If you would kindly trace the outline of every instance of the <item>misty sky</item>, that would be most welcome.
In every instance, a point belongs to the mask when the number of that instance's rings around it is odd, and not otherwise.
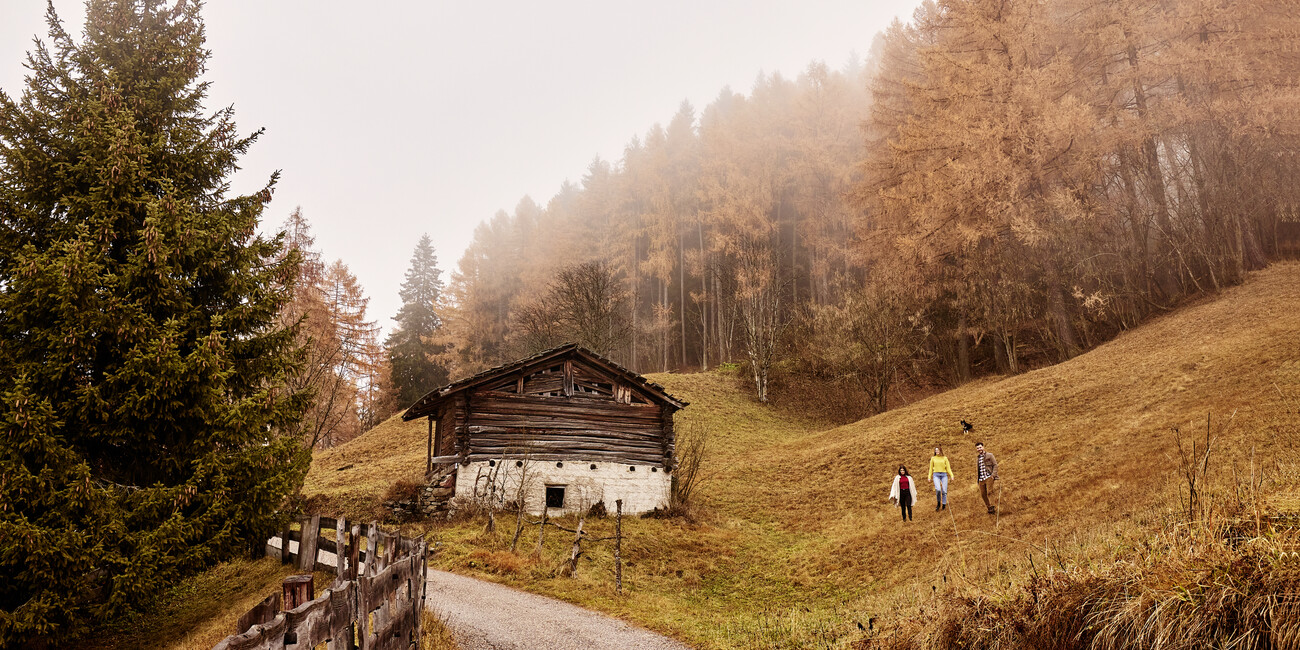
[[[684,98],[700,110],[726,86],[746,94],[760,71],[795,76],[815,59],[840,68],[854,52],[865,57],[874,36],[896,16],[907,20],[918,0],[882,0],[781,2],[677,0],[640,3],[611,1],[451,2],[341,2],[333,0],[211,0],[204,9],[211,58],[206,79],[213,82],[209,108],[233,104],[241,130],[267,128],[235,179],[235,190],[256,190],[276,168],[283,173],[264,225],[278,225],[297,204],[311,222],[326,259],[343,258],[371,296],[369,315],[388,331],[400,303],[397,292],[415,242],[423,231],[431,234],[444,272],[452,271],[478,223],[529,194],[543,206],[566,178],[577,182],[595,155],[617,162],[626,143],[658,121],[666,124]],[[14,97],[21,92],[24,56],[36,34],[45,39],[44,0],[0,0],[0,88]],[[54,1],[70,32],[80,35],[84,7],[79,0]]]

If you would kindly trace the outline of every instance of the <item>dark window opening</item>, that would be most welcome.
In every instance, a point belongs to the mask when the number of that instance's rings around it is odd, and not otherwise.
[[[558,486],[546,486],[546,508],[564,508],[565,486],[562,485]]]

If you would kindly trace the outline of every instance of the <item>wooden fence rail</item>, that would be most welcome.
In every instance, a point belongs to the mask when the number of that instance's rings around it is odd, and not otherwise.
[[[300,571],[333,570],[337,577],[323,595],[280,612],[280,605],[292,606],[287,579],[284,592],[273,594],[238,619],[236,633],[220,642],[213,650],[310,650],[324,643],[329,650],[420,650],[420,617],[426,593],[427,547],[423,540],[403,539],[400,533],[381,531],[375,523],[362,526],[318,515],[296,521],[297,531],[290,525],[281,532],[279,549],[268,543],[268,552],[278,553],[283,563],[295,561]],[[332,564],[321,553],[334,555]],[[299,542],[297,551],[291,550],[293,541]]]

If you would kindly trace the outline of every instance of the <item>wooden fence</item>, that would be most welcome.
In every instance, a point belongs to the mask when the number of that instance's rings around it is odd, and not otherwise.
[[[268,544],[268,553],[278,553],[283,563],[294,562],[301,571],[332,570],[338,576],[322,596],[299,603],[300,585],[310,590],[310,583],[292,586],[287,579],[282,592],[274,593],[239,619],[237,633],[221,641],[213,650],[310,650],[324,643],[329,650],[418,650],[420,646],[420,617],[426,593],[427,547],[423,540],[403,539],[400,534],[381,531],[375,523],[348,526],[346,520],[317,516],[299,519],[297,531],[288,526],[281,532],[279,549]],[[335,561],[330,563],[322,554],[333,554]],[[291,541],[298,541],[298,551],[293,551]]]

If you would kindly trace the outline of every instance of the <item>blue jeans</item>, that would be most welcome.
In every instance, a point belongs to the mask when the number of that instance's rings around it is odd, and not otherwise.
[[[945,472],[935,472],[932,476],[936,493],[936,494],[941,496],[943,505],[947,503],[948,474]]]

